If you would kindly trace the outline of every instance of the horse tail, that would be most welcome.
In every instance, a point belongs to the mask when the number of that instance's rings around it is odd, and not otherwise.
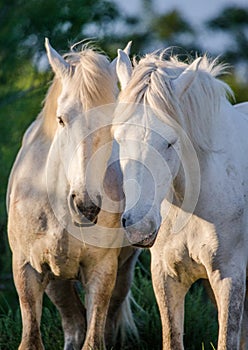
[[[139,335],[138,331],[132,310],[131,305],[134,304],[134,306],[140,308],[140,307],[136,302],[133,297],[131,291],[129,291],[126,297],[122,303],[120,307],[116,321],[116,331],[115,338],[119,337],[121,345],[123,346],[127,340],[127,339],[131,338],[133,343],[135,341],[139,343]]]

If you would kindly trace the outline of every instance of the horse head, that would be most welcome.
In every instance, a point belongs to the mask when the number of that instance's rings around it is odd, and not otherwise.
[[[61,86],[61,92],[58,97],[56,115],[57,123],[53,140],[59,147],[60,166],[65,174],[67,184],[67,202],[72,220],[76,226],[88,226],[96,223],[102,202],[101,189],[112,147],[112,139],[110,130],[113,116],[112,109],[117,95],[117,78],[112,74],[117,61],[110,62],[105,56],[86,46],[81,52],[73,51],[63,57],[55,50],[50,45],[47,38],[45,44],[49,61],[55,75],[55,79],[59,81]],[[129,43],[127,50],[131,47]]]
[[[164,215],[163,202],[172,203],[175,191],[174,186],[185,159],[187,159],[187,164],[191,164],[189,158],[194,159],[194,150],[192,145],[180,124],[180,118],[183,112],[180,106],[180,99],[192,84],[197,74],[200,59],[184,70],[180,66],[176,71],[175,67],[166,67],[164,63],[155,56],[148,56],[141,60],[133,69],[129,57],[119,49],[117,69],[117,73],[123,87],[115,113],[113,135],[119,146],[119,156],[123,177],[123,188],[125,196],[125,209],[122,215],[122,223],[130,243],[137,246],[148,247],[153,245]],[[183,181],[179,181],[183,188],[180,193],[184,191],[187,204],[191,201],[193,192],[188,169],[186,164],[186,176],[183,172]],[[195,173],[198,177],[198,161]]]

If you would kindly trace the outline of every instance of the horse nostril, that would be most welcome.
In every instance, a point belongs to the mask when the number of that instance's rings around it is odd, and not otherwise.
[[[81,200],[75,200],[75,204],[77,209],[80,213],[84,215],[84,214],[87,209],[84,204]]]
[[[126,228],[126,219],[124,218],[122,218],[122,224],[123,228]]]
[[[90,222],[96,223],[97,219],[97,217],[101,209],[101,197],[99,196],[96,197],[96,203],[94,203],[87,193],[78,193],[73,191],[69,196],[68,200],[69,208],[72,217],[74,222],[81,224],[81,223],[85,223],[85,219]]]

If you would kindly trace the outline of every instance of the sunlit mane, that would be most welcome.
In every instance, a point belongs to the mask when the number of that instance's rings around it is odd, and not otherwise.
[[[74,67],[73,73],[69,79],[73,81],[71,93],[76,96],[80,96],[84,110],[86,111],[92,108],[106,104],[112,103],[115,101],[116,91],[115,81],[113,78],[108,59],[103,55],[90,48],[85,47],[79,52],[70,52],[65,55],[65,59]],[[61,91],[61,83],[59,79],[55,78],[46,96],[43,109],[38,117],[43,118],[44,131],[48,135],[54,135],[57,126],[56,119],[57,100]]]
[[[195,146],[205,150],[210,149],[212,145],[212,132],[216,122],[216,118],[219,114],[220,102],[222,98],[227,98],[227,94],[233,95],[231,89],[223,82],[215,78],[226,71],[226,66],[222,64],[217,64],[217,60],[211,61],[205,56],[204,56],[196,73],[196,77],[191,85],[179,100],[177,98],[173,89],[173,79],[177,78],[190,64],[180,62],[177,57],[171,57],[167,60],[163,59],[163,55],[154,53],[145,56],[138,63],[134,63],[134,70],[130,81],[126,88],[121,94],[119,98],[120,102],[127,102],[147,104],[156,111],[156,115],[165,120],[166,115],[170,117],[181,125],[188,135]]]

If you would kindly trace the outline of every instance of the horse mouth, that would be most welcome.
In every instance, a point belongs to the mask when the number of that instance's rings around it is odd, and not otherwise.
[[[97,224],[98,217],[97,219],[97,217],[93,220],[92,221],[85,218],[85,220],[76,221],[74,220],[73,222],[75,226],[80,227],[91,227]]]
[[[151,233],[143,239],[142,240],[137,242],[138,243],[132,243],[132,246],[140,248],[151,248],[153,245],[156,239],[158,230],[155,230],[155,231]]]

